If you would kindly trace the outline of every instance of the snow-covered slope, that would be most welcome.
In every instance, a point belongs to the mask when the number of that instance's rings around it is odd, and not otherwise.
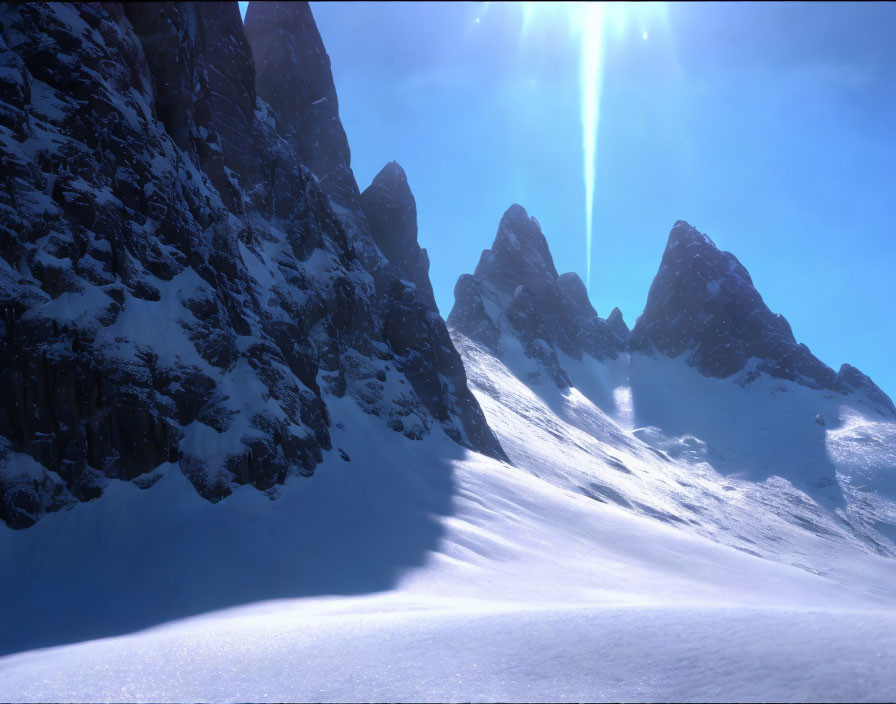
[[[3,650],[54,645],[0,659],[0,698],[7,700],[324,700],[881,700],[896,695],[890,667],[896,652],[893,561],[863,551],[832,553],[827,542],[795,529],[788,538],[808,564],[832,563],[829,577],[723,546],[691,530],[571,491],[433,436],[418,443],[380,431],[375,418],[362,414],[347,399],[331,399],[353,422],[354,431],[338,437],[352,461],[330,454],[312,479],[285,484],[276,503],[245,486],[217,505],[201,501],[178,471],[167,471],[152,493],[121,483],[113,499],[85,504],[47,518],[27,531],[0,533],[4,561],[18,567],[0,586],[10,628],[4,631]],[[565,439],[533,437],[531,444],[564,462]],[[160,514],[155,491],[167,499]]]
[[[896,553],[892,539],[896,522],[896,414],[889,399],[863,374],[861,384],[848,381],[848,364],[837,375],[794,341],[785,318],[768,311],[742,265],[684,222],[675,223],[647,308],[624,344],[570,348],[564,319],[540,291],[550,291],[558,277],[552,266],[536,268],[516,262],[550,262],[546,241],[536,222],[515,205],[503,216],[493,248],[484,253],[475,274],[458,280],[457,303],[448,320],[475,392],[511,461],[550,482],[696,532],[749,552],[828,574],[834,561],[830,556],[814,566],[801,557],[805,539],[827,545],[831,555],[868,551],[892,558]],[[514,310],[525,287],[536,291],[528,315],[519,318]],[[720,360],[723,356],[737,369],[724,375],[706,360]],[[499,268],[483,266],[496,259],[509,263]],[[559,450],[550,439],[566,439]],[[594,326],[602,322],[591,309]]]
[[[784,380],[761,379],[744,386],[703,375],[682,360],[622,354],[613,359],[555,357],[573,383],[559,389],[513,334],[501,337],[501,356],[455,332],[473,390],[515,467],[475,453],[434,434],[418,442],[387,432],[348,397],[324,399],[347,424],[333,432],[346,457],[329,452],[313,478],[280,486],[277,502],[244,486],[218,505],[201,501],[174,466],[167,466],[151,492],[120,482],[109,498],[48,517],[27,531],[0,533],[4,562],[18,567],[0,585],[0,600],[11,614],[0,661],[0,698],[14,700],[492,700],[876,701],[896,697],[891,664],[896,654],[896,564],[883,525],[892,519],[893,423],[835,393]],[[712,445],[696,436],[708,403],[714,408]],[[842,493],[824,481],[831,469],[809,462],[820,442]],[[764,442],[743,443],[743,432]]]
[[[743,551],[844,579],[865,552],[894,557],[893,532],[896,521],[896,423],[868,418],[838,399],[788,381],[768,380],[744,388],[728,381],[704,377],[680,360],[654,359],[639,355],[624,356],[613,362],[562,360],[575,385],[563,390],[551,384],[531,385],[520,380],[535,363],[520,352],[513,356],[513,338],[505,339],[510,365],[457,333],[454,339],[466,362],[471,384],[511,461],[548,482],[735,547]],[[806,544],[815,544],[816,561],[805,556]],[[815,422],[816,413],[835,426],[827,429]]]

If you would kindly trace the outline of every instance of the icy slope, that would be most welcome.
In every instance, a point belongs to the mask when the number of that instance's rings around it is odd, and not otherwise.
[[[891,537],[896,512],[893,453],[896,446],[896,423],[867,418],[851,407],[839,405],[842,398],[779,379],[744,387],[704,376],[680,361],[634,355],[609,362],[564,360],[565,367],[580,384],[567,389],[525,383],[527,365],[535,366],[510,339],[503,340],[511,365],[456,332],[455,342],[466,360],[470,381],[492,425],[514,464],[554,484],[743,550],[846,580],[868,552],[893,557]],[[833,427],[827,430],[814,421],[816,413],[825,415]],[[657,425],[642,424],[647,417]]]
[[[883,588],[896,578],[893,560],[855,551],[843,583],[733,549],[686,530],[568,490],[434,436],[417,443],[380,431],[376,419],[359,412],[349,400],[329,400],[352,419],[355,430],[339,440],[352,461],[329,452],[313,479],[285,484],[276,503],[245,487],[214,506],[185,490],[182,474],[169,470],[152,491],[142,492],[129,484],[116,484],[117,500],[88,503],[49,517],[24,533],[2,528],[0,551],[20,567],[2,586],[2,602],[15,619],[3,645],[27,629],[46,645],[89,637],[116,636],[0,658],[0,700],[189,700],[720,700],[881,700],[896,695],[890,665],[896,653],[896,600]],[[808,562],[819,563],[830,556],[829,545],[800,530],[790,537]],[[547,437],[530,443],[559,455],[565,442]],[[160,516],[157,491],[172,499]],[[129,635],[116,634],[176,619]],[[90,545],[91,565],[78,558]]]

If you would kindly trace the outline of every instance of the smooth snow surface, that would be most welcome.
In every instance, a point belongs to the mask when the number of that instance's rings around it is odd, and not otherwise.
[[[692,378],[673,360],[621,360],[616,366],[563,360],[576,388],[524,385],[525,361],[508,352],[506,363],[459,338],[473,389],[515,466],[498,463],[434,436],[416,442],[384,430],[381,419],[363,414],[348,399],[327,399],[347,425],[333,430],[334,448],[312,479],[291,479],[270,498],[248,487],[215,505],[202,500],[175,466],[162,467],[162,478],[149,489],[114,482],[101,500],[48,516],[26,531],[0,530],[2,628],[0,641],[0,701],[385,701],[525,701],[604,700],[875,701],[896,699],[896,559],[884,526],[891,525],[894,425],[797,385],[740,387],[726,381]],[[663,408],[658,399],[688,387],[676,414]],[[718,423],[706,425],[701,397],[716,401]],[[767,433],[763,442],[741,443],[737,432]],[[797,430],[774,434],[781,422]]]

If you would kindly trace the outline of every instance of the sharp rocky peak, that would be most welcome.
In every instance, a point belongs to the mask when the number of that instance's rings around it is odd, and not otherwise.
[[[373,240],[391,265],[396,269],[401,277],[413,283],[427,299],[435,305],[429,274],[429,260],[425,249],[419,248],[416,203],[405,173],[401,166],[394,161],[388,163],[376,176],[369,187],[361,195],[361,206],[368,222]]]
[[[751,358],[761,359],[760,369],[775,376],[801,381],[817,388],[839,388],[836,373],[814,357],[806,346],[797,343],[786,320],[768,309],[746,270],[733,254],[718,249],[711,239],[684,221],[678,221],[671,230],[658,272],[651,286],[644,312],[638,319],[629,341],[633,351],[655,351],[674,357],[686,352],[688,361],[706,375],[724,378],[744,369]]]
[[[537,288],[556,282],[558,275],[545,237],[537,220],[529,216],[524,208],[517,204],[513,204],[506,210],[501,219],[492,248],[483,252],[474,275],[502,290],[511,291],[522,284]]]
[[[719,249],[712,240],[685,221],[677,221],[671,230],[658,272],[651,286],[644,312],[637,320],[629,341],[631,351],[657,352],[674,358],[685,353],[687,361],[705,375],[724,378],[744,370],[753,359],[757,362],[749,377],[761,372],[812,387],[845,393],[860,388],[890,409],[893,403],[863,374],[846,364],[838,374],[814,356],[806,345],[797,342],[786,319],[770,310],[755,287],[749,273],[733,254]]]
[[[615,358],[623,349],[624,343],[597,314],[590,302],[585,285],[576,273],[557,274],[547,241],[537,220],[529,216],[522,206],[514,204],[502,216],[492,248],[483,252],[473,275],[462,275],[455,286],[455,304],[447,320],[450,328],[500,353],[503,347],[502,336],[509,335],[521,343],[527,356],[537,361],[547,375],[560,387],[569,385],[569,379],[560,362],[559,352],[580,360],[585,353],[598,359]]]
[[[349,144],[338,114],[338,102],[329,58],[307,2],[255,2],[249,4],[245,19],[245,33],[254,56],[255,85],[258,95],[277,113],[281,133],[290,141],[303,162],[317,177],[324,192],[339,205],[356,211],[358,207],[358,187],[351,169]]]
[[[631,333],[629,327],[625,322],[622,313],[618,307],[614,307],[607,319],[607,322],[611,329],[622,342],[627,342]]]

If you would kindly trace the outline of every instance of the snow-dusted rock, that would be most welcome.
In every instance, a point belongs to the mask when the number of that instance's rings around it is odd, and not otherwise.
[[[370,234],[379,249],[396,271],[397,275],[415,285],[422,296],[434,306],[434,298],[429,277],[429,259],[425,249],[420,248],[417,239],[417,219],[416,202],[409,186],[405,172],[396,162],[390,162],[377,175],[371,184],[361,195],[362,209],[370,228]]]
[[[584,284],[575,273],[557,274],[547,242],[537,221],[529,217],[524,208],[514,204],[504,213],[492,248],[484,251],[473,275],[462,275],[455,288],[455,305],[447,319],[450,327],[500,353],[502,333],[520,340],[527,356],[536,361],[560,388],[570,384],[556,354],[561,352],[577,360],[587,353],[596,359],[616,358],[625,344],[591,306]]]
[[[631,332],[624,320],[621,312],[618,307],[614,307],[607,319],[607,322],[614,334],[623,342],[627,342],[630,336]]]
[[[395,430],[417,438],[439,423],[458,442],[504,457],[466,385],[462,367],[441,320],[393,275],[379,292],[367,267],[388,265],[369,235],[349,164],[328,63],[307,5],[267,5],[249,14],[292,17],[267,38],[270,52],[285,47],[294,64],[276,63],[286,77],[311,87],[278,112],[256,96],[253,57],[235,4],[169,3],[72,5],[55,3],[0,7],[0,145],[0,309],[0,379],[7,390],[0,402],[0,516],[12,527],[26,527],[50,510],[99,497],[110,480],[146,480],[161,463],[176,463],[204,498],[219,500],[243,483],[266,491],[292,474],[309,475],[331,445],[326,394],[348,395]],[[316,123],[308,114],[320,93],[332,98],[332,111]]]
[[[853,392],[864,394],[870,402],[889,414],[896,416],[896,407],[893,402],[869,377],[853,366],[848,364],[842,364],[838,373],[838,378],[840,382]]]
[[[677,221],[673,227],[657,274],[651,286],[647,303],[632,332],[629,345],[633,351],[656,352],[672,357],[685,354],[687,362],[707,376],[725,378],[744,369],[751,358],[758,359],[756,370],[778,378],[792,380],[811,387],[846,392],[850,388],[837,373],[816,358],[804,344],[797,343],[786,319],[781,315],[771,312],[754,286],[749,274],[733,254],[719,250],[709,238],[684,221]]]
[[[293,147],[301,160],[320,180],[321,188],[339,205],[354,210],[358,209],[359,190],[350,166],[350,149],[344,129],[338,116],[338,102],[329,59],[313,18],[310,8],[306,2],[262,2],[249,5],[245,20],[245,34],[252,48],[258,95],[269,104],[278,118],[279,131]]]

